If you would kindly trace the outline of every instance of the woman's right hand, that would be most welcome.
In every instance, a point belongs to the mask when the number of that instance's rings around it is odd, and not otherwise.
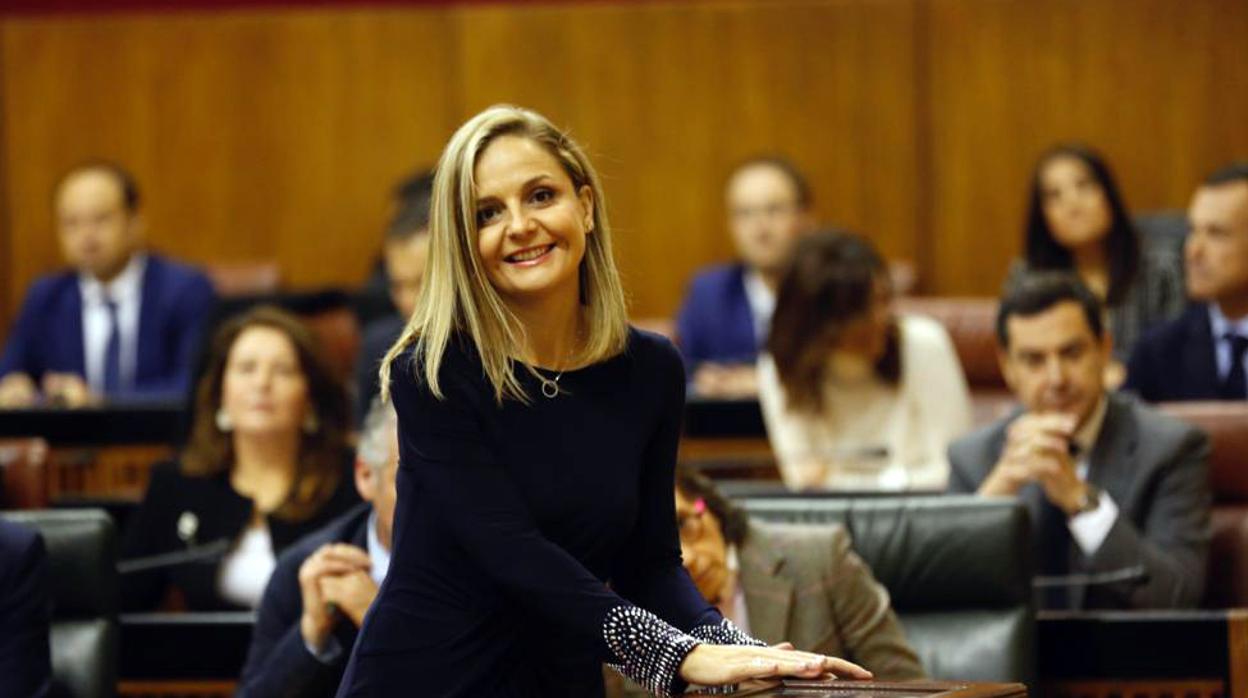
[[[686,657],[679,670],[680,677],[691,684],[714,686],[739,683],[750,680],[783,677],[818,678],[830,673],[839,678],[872,679],[871,672],[843,659],[789,649],[750,646],[702,644],[693,649]]]

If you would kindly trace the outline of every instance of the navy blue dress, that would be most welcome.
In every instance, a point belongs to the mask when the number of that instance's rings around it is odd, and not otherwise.
[[[551,400],[542,395],[539,382],[522,367],[516,370],[531,398],[530,406],[508,399],[499,407],[474,350],[452,340],[439,373],[445,400],[438,400],[415,374],[410,350],[392,364],[392,396],[400,421],[400,463],[392,561],[387,577],[365,621],[338,696],[602,696],[601,663],[613,663],[658,694],[679,689],[678,665],[697,642],[749,642],[701,597],[682,566],[674,514],[673,473],[684,398],[683,368],[678,354],[666,340],[631,329],[627,351],[613,359],[561,375],[562,394]]]

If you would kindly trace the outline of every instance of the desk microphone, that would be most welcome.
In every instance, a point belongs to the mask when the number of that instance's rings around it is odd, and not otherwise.
[[[1081,573],[1065,575],[1036,576],[1033,581],[1033,588],[1040,589],[1110,585],[1125,582],[1142,582],[1148,579],[1148,572],[1141,564],[1140,565],[1103,572],[1091,573]]]
[[[222,538],[200,546],[194,546],[181,550],[149,556],[129,559],[118,562],[117,571],[121,575],[174,567],[189,563],[209,561],[223,557],[231,547],[232,541],[227,538]]]

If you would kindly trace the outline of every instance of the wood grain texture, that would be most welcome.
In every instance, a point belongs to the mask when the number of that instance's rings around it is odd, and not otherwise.
[[[1004,278],[1009,259],[1020,251],[1029,173],[1038,154],[1057,141],[1076,140],[1094,145],[1108,157],[1131,209],[1185,208],[1194,187],[1209,171],[1234,157],[1248,157],[1248,132],[1241,123],[1248,106],[1248,5],[1208,0],[1181,2],[1170,0],[1057,0],[1041,3],[988,0],[935,0],[926,5],[931,36],[928,78],[931,97],[931,234],[938,243],[924,268],[932,289],[946,293],[995,294]]]
[[[0,266],[0,321],[6,326],[30,280],[60,264],[48,208],[51,189],[63,170],[92,155],[119,159],[135,171],[144,189],[150,241],[159,249],[194,262],[278,260],[284,281],[294,287],[356,284],[375,258],[394,180],[416,166],[432,164],[449,134],[464,119],[492,102],[514,102],[542,110],[584,143],[604,176],[618,251],[636,316],[672,314],[694,269],[733,256],[724,228],[722,182],[734,162],[761,151],[787,154],[811,176],[819,217],[869,234],[890,257],[916,259],[923,292],[953,295],[994,294],[1019,246],[1025,188],[1033,158],[1053,141],[1081,138],[1105,150],[1135,209],[1184,208],[1194,184],[1209,169],[1236,156],[1248,158],[1248,41],[1248,4],[1207,0],[776,0],[701,0],[689,2],[505,4],[11,16],[0,19]]]

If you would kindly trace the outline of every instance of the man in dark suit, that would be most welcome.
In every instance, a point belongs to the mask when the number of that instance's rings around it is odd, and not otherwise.
[[[766,337],[780,279],[798,238],[812,229],[810,189],[803,175],[789,161],[776,157],[755,157],[740,164],[730,176],[726,188],[729,228],[741,261],[712,267],[698,274],[690,285],[677,319],[677,338],[697,393],[715,396],[742,396],[755,394],[754,363]]]
[[[0,519],[0,696],[44,696],[49,693],[51,678],[49,632],[51,605],[46,593],[47,586],[46,557],[43,541],[37,532],[24,526]]]
[[[1111,357],[1112,343],[1102,325],[1100,303],[1078,278],[1066,272],[1032,274],[1006,292],[998,314],[999,361],[1008,383],[1023,407],[1019,412],[968,435],[950,446],[950,491],[1019,497],[1031,511],[1038,544],[1040,575],[1059,577],[1043,593],[1042,605],[1054,608],[1179,608],[1196,606],[1202,595],[1210,535],[1211,496],[1207,478],[1208,441],[1204,433],[1149,408],[1128,395],[1107,393],[1102,386],[1103,369]]]
[[[428,234],[433,175],[432,171],[424,171],[406,180],[396,189],[397,208],[386,232],[383,250],[383,280],[393,309],[366,324],[356,365],[356,393],[357,417],[361,421],[372,400],[379,394],[378,373],[380,364],[386,353],[398,338],[412,313],[424,274],[428,252]]]
[[[388,569],[396,492],[395,485],[398,457],[397,418],[391,405],[374,401],[365,421],[355,468],[356,487],[366,504],[313,533],[282,554],[266,587],[240,683],[239,697],[280,696],[287,697],[334,696],[360,626]]]
[[[1248,361],[1248,161],[1223,168],[1209,177],[1197,190],[1189,208],[1190,231],[1185,243],[1186,281],[1188,296],[1195,302],[1178,318],[1148,333],[1138,342],[1129,361],[1126,387],[1149,401],[1206,400],[1248,400],[1248,382],[1245,378]]]
[[[214,302],[214,292],[206,275],[143,250],[139,192],[130,174],[111,163],[93,163],[73,169],[56,186],[55,215],[62,253],[72,268],[37,280],[28,292],[0,359],[0,407],[30,406],[42,399],[49,404],[79,406],[107,399],[178,399],[189,390],[191,360],[198,344],[201,327]]]

